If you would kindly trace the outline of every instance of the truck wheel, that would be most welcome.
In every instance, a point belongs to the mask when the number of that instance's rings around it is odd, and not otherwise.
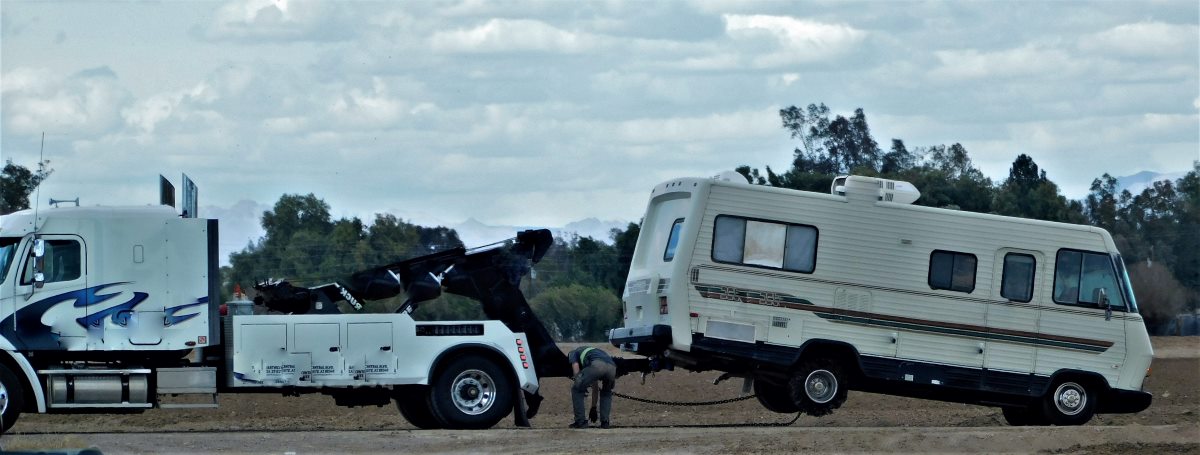
[[[1041,426],[1048,425],[1048,422],[1042,414],[1040,408],[1035,407],[1013,406],[1011,407],[1007,406],[1002,408],[1002,413],[1005,420],[1010,426]]]
[[[10,371],[6,366],[0,364],[0,433],[7,432],[15,423],[20,416],[21,410],[24,406],[23,397],[23,389],[20,381],[15,374]]]
[[[476,355],[466,355],[455,359],[440,370],[433,384],[430,398],[432,411],[445,428],[456,429],[484,429],[492,427],[506,416],[512,410],[514,389],[504,371],[491,360]]]
[[[1095,395],[1086,387],[1070,378],[1055,383],[1043,401],[1043,414],[1050,424],[1061,426],[1069,426],[1082,425],[1088,422],[1094,414],[1095,404]]]
[[[398,410],[405,419],[414,426],[420,429],[440,429],[442,425],[432,412],[429,400],[430,395],[428,386],[413,385],[396,387],[394,397]]]
[[[785,384],[772,383],[762,379],[755,379],[753,383],[753,387],[756,398],[767,410],[778,413],[795,413],[800,410],[793,401],[790,394],[789,387]]]
[[[789,381],[789,387],[792,400],[794,404],[800,411],[813,416],[821,416],[829,414],[843,404],[847,397],[846,384],[840,368],[835,362],[827,359],[805,360]]]

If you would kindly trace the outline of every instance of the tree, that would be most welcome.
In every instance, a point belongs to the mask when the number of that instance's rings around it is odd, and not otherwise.
[[[1044,170],[1040,170],[1032,158],[1024,153],[1016,158],[1010,170],[1009,175],[996,194],[993,208],[998,214],[1044,220],[1077,223],[1085,223],[1087,218],[1082,214],[1083,205],[1074,201],[1070,202],[1059,194],[1058,186],[1048,179]]]
[[[608,330],[620,324],[620,301],[609,289],[577,284],[551,288],[541,293],[529,302],[532,308],[556,340],[569,342],[588,341],[600,341],[606,338]]]
[[[30,208],[29,195],[54,171],[48,167],[49,160],[39,161],[36,171],[31,171],[23,166],[14,163],[9,158],[0,172],[0,215],[8,214],[13,212]]]

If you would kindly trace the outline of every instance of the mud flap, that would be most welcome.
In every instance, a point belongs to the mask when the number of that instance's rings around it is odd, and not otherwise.
[[[527,412],[526,397],[527,393],[519,389],[518,398],[515,403],[513,412],[514,418],[514,425],[518,427],[531,428],[530,416]]]

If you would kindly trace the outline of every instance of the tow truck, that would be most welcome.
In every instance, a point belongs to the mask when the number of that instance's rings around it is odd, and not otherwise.
[[[266,314],[219,314],[218,220],[196,218],[194,188],[182,214],[174,211],[173,188],[167,205],[128,207],[71,207],[26,210],[0,217],[0,430],[8,431],[22,413],[139,412],[152,408],[217,407],[218,395],[235,393],[328,394],[341,406],[396,405],[403,416],[418,428],[488,429],[512,413],[517,425],[527,426],[540,407],[539,378],[571,376],[567,360],[527,302],[518,285],[553,243],[549,230],[522,230],[512,240],[477,249],[456,248],[364,270],[329,284],[309,288],[276,279],[255,285]],[[479,300],[487,321],[416,321],[411,314],[420,304],[437,298],[443,291]],[[369,314],[357,312],[362,302],[404,295],[403,303],[395,313]]]

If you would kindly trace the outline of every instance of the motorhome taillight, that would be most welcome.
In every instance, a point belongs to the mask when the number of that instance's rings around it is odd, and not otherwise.
[[[660,314],[663,315],[668,314],[668,308],[667,297],[663,296],[660,296],[659,299]]]
[[[689,313],[690,318],[698,318],[699,316],[699,314],[695,312],[690,312],[692,313]]]

